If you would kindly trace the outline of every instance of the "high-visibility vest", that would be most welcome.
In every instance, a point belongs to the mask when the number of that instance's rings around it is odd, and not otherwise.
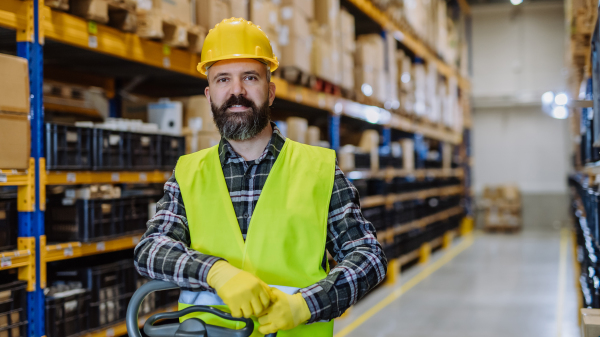
[[[232,265],[253,274],[268,284],[297,288],[307,287],[325,278],[329,270],[324,270],[322,265],[327,235],[327,220],[335,173],[335,151],[301,144],[287,139],[269,174],[251,218],[249,229],[244,241],[228,190],[220,162],[217,146],[181,157],[176,165],[175,174],[186,209],[192,248],[202,253],[224,258]],[[278,337],[292,336],[327,337],[333,336],[333,321],[307,325],[303,324],[291,330],[278,332]],[[218,296],[205,291],[202,295],[204,299],[194,302],[188,299],[195,296],[190,292],[182,292],[179,306],[180,310],[194,304],[218,304]],[[240,323],[225,321],[209,314],[193,314],[209,324],[241,329]],[[257,329],[259,325],[254,316],[255,330],[252,336],[262,336]],[[225,305],[215,307],[229,311]]]

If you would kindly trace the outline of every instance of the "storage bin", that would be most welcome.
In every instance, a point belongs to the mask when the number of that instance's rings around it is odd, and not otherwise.
[[[60,200],[53,200],[49,201],[49,206],[46,211],[46,225],[47,238],[49,242],[58,242],[77,241],[86,242],[114,237],[122,234],[122,230],[123,213],[119,199],[95,199],[90,200],[74,200],[72,205],[66,205]]]
[[[51,295],[46,297],[46,337],[72,337],[84,334],[89,328],[89,319],[88,314],[90,302],[90,290],[82,288],[78,289],[69,290]]]
[[[160,147],[159,136],[154,134],[126,133],[128,147],[130,151],[129,155],[132,169],[139,170],[155,170],[160,168],[160,155],[161,149]]]
[[[8,282],[0,285],[0,337],[22,337],[26,336],[28,323],[27,319],[26,308],[27,293],[26,291],[27,283],[20,281]]]
[[[46,170],[90,170],[92,167],[92,145],[93,129],[84,127],[79,127],[68,125],[46,123]]]
[[[93,129],[93,170],[125,170],[131,168],[131,153],[128,138],[128,133],[123,131],[117,131],[105,129]]]
[[[8,200],[0,200],[0,252],[10,250],[16,249],[18,236],[18,218],[17,201],[13,198]]]
[[[164,170],[173,170],[175,167],[180,156],[185,155],[186,144],[185,143],[185,137],[172,136],[164,135],[159,135],[159,145],[160,167]]]

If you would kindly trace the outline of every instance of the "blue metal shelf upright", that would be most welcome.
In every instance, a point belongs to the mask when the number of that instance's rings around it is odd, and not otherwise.
[[[30,199],[23,206],[19,199],[19,238],[35,238],[35,282],[32,291],[28,292],[27,314],[28,324],[28,336],[37,337],[45,335],[45,301],[43,292],[44,284],[42,284],[40,266],[40,240],[45,240],[44,233],[44,213],[45,205],[39,201],[46,191],[39,191],[45,187],[40,184],[40,168],[44,167],[44,157],[43,129],[44,115],[42,99],[43,73],[43,37],[40,33],[41,29],[40,25],[41,9],[43,9],[43,0],[28,0],[27,5],[27,21],[24,27],[17,27],[17,55],[28,60],[30,85],[30,112],[31,134],[31,157],[34,161],[35,181],[35,191]]]

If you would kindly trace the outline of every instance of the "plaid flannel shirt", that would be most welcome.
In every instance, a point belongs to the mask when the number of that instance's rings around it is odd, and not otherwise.
[[[339,316],[383,280],[387,269],[387,260],[377,239],[375,229],[372,224],[363,217],[360,208],[358,192],[336,164],[334,184],[329,207],[326,249],[338,263],[329,273],[327,277],[313,285],[300,290],[308,305],[311,315],[310,323],[322,320],[330,320]],[[156,214],[148,223],[146,232],[135,249],[134,258],[136,268],[140,274],[146,277],[174,282],[183,289],[194,290],[215,291],[206,283],[208,272],[212,265],[221,258],[200,253],[190,247],[191,242],[184,204],[174,173],[164,186],[164,195],[157,204]],[[228,142],[222,139],[219,145],[219,156],[226,182],[242,234],[245,238],[252,215],[268,175],[285,141],[277,127],[272,123],[274,132],[268,145],[261,156],[253,161],[246,161],[236,153]],[[327,258],[324,251],[323,269]]]

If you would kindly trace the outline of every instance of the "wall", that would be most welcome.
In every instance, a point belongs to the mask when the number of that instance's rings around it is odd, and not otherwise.
[[[570,149],[568,121],[554,119],[544,114],[539,103],[542,93],[550,90],[558,92],[566,89],[564,11],[562,3],[528,3],[516,7],[509,4],[473,6],[473,90],[474,104],[473,127],[473,146],[474,162],[473,181],[476,194],[480,194],[485,185],[516,183],[523,193],[524,215],[524,225],[529,228],[550,227],[568,219],[568,210],[566,178],[570,168]]]

